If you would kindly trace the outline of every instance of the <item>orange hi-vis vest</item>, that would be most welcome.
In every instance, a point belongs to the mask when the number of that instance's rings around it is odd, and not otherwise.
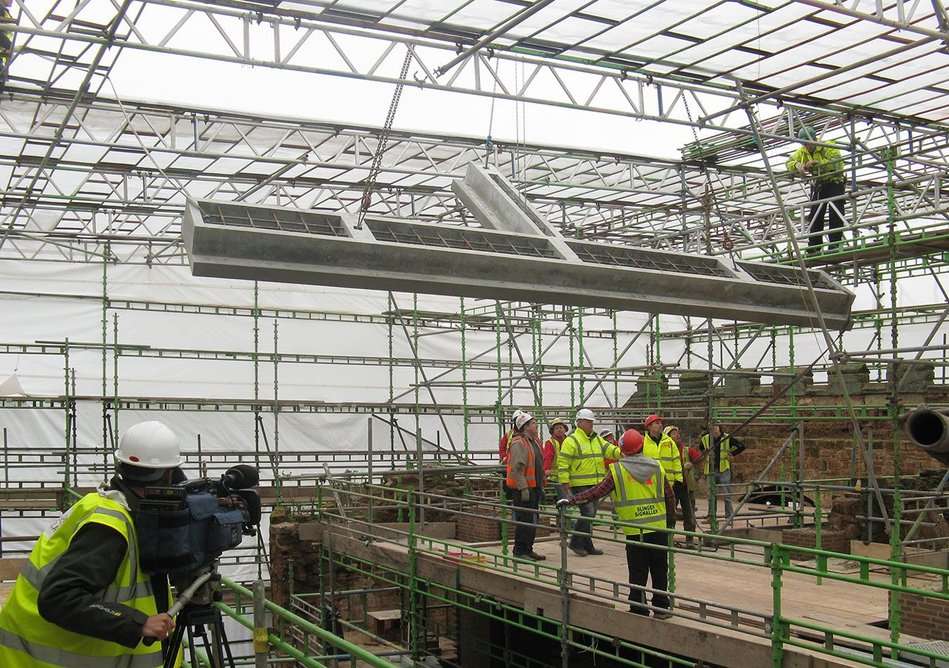
[[[516,435],[509,441],[508,448],[509,453],[513,444],[519,441],[523,442],[527,449],[528,455],[528,462],[524,472],[528,487],[533,488],[537,486],[536,468],[537,464],[534,457],[534,449],[525,437],[521,435]],[[517,489],[517,485],[513,477],[510,456],[508,456],[506,485],[510,488]]]

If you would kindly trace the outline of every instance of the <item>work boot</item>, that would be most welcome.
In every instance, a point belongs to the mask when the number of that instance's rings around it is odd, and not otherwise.
[[[581,547],[571,546],[570,545],[570,549],[577,555],[585,558],[588,554],[587,550]]]
[[[665,620],[670,618],[674,615],[668,610],[656,610],[654,613],[654,619]]]
[[[584,542],[584,547],[588,555],[602,555],[604,551],[595,548],[591,538],[588,536]]]
[[[532,551],[524,557],[536,561],[544,561],[547,557]]]

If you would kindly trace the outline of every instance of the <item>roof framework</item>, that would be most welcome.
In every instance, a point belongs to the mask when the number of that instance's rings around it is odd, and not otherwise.
[[[847,220],[856,233],[844,253],[819,260],[843,283],[870,285],[877,314],[886,308],[880,267],[895,277],[928,275],[945,294],[941,279],[948,259],[949,83],[945,77],[949,31],[941,2],[858,1],[844,5],[816,0],[664,2],[465,0],[453,4],[379,0],[276,2],[149,0],[67,2],[16,4],[15,55],[8,69],[0,117],[0,259],[186,264],[180,222],[188,198],[358,214],[377,152],[386,143],[366,214],[469,226],[479,225],[449,187],[471,162],[488,163],[508,176],[526,198],[569,238],[798,264],[794,240],[804,232],[809,194],[804,184],[784,176],[782,165],[804,123],[817,127],[822,139],[846,148],[850,186]],[[144,56],[171,65],[186,57],[297,73],[323,85],[329,75],[366,82],[409,85],[442,94],[484,97],[683,125],[694,135],[677,161],[617,152],[327,122],[294,117],[116,98],[108,78],[128,58]],[[689,336],[703,337],[706,325],[687,326]]]
[[[534,406],[563,413],[590,400],[605,402],[600,419],[628,424],[660,404],[666,414],[698,423],[725,409],[734,421],[758,419],[758,406],[714,407],[715,388],[744,375],[787,377],[786,355],[798,332],[694,317],[672,323],[651,315],[637,331],[620,331],[615,312],[510,302],[460,302],[456,313],[427,312],[390,292],[388,311],[373,314],[262,308],[239,306],[111,299],[107,290],[107,262],[186,265],[180,226],[187,198],[358,214],[377,151],[387,145],[366,214],[376,218],[412,218],[456,226],[478,225],[449,187],[471,161],[496,166],[566,237],[804,265],[792,239],[801,233],[809,192],[779,172],[802,124],[818,127],[822,139],[846,146],[851,185],[847,216],[856,240],[818,261],[844,283],[859,282],[873,291],[874,308],[855,314],[853,331],[825,340],[811,366],[792,354],[792,367],[838,374],[841,361],[875,359],[872,374],[893,400],[886,405],[797,405],[795,396],[766,413],[778,425],[846,416],[854,422],[854,453],[867,454],[858,420],[891,420],[899,413],[896,364],[924,354],[945,374],[947,299],[899,306],[895,278],[928,275],[945,298],[949,162],[949,26],[940,0],[793,0],[673,2],[658,0],[398,0],[300,1],[184,0],[14,0],[16,54],[7,70],[0,107],[0,259],[103,263],[102,341],[1,343],[4,354],[64,357],[65,397],[2,398],[0,407],[66,413],[68,450],[76,403],[101,413],[103,445],[120,410],[253,414],[258,463],[268,432],[273,436],[274,480],[299,463],[277,445],[281,413],[389,416],[391,448],[439,421],[454,457],[469,456],[469,425],[503,423],[508,405]],[[304,118],[115,98],[109,76],[137,56],[174,64],[182,57],[289,72],[324,84],[326,75],[375,84],[406,85],[441,94],[489,98],[684,126],[694,134],[677,161],[617,152],[335,123]],[[253,366],[253,399],[134,396],[119,391],[119,359],[200,360]],[[242,319],[253,332],[253,351],[152,347],[118,337],[117,311]],[[277,365],[389,367],[388,401],[370,402],[357,394],[330,402],[300,399],[276,381]],[[278,351],[277,320],[362,324],[387,328],[388,356]],[[69,354],[101,352],[101,392],[77,395]],[[665,378],[705,368],[707,384],[681,405],[662,397]],[[461,361],[431,358],[420,350],[419,337],[447,332],[460,334]],[[645,388],[635,405],[624,406],[618,382],[635,380]],[[906,347],[896,324],[929,332],[923,346]],[[555,407],[542,387],[568,383],[571,403]],[[549,363],[543,357],[559,340],[569,345],[569,364]],[[273,355],[258,340],[260,319],[273,319]],[[614,348],[605,363],[584,348],[592,338]],[[258,388],[257,371],[273,363],[274,388]],[[487,350],[464,342],[468,332],[494,335]],[[414,382],[396,385],[392,369],[414,369]],[[80,474],[70,462],[54,474],[74,483]],[[396,416],[415,416],[415,431],[395,426]],[[462,416],[462,430],[447,428],[445,416]],[[480,402],[464,393],[485,388],[491,396]],[[40,288],[13,297],[48,299]],[[105,448],[96,448],[104,472],[110,467]],[[403,336],[409,353],[393,352]],[[260,418],[272,411],[272,427]]]
[[[19,3],[14,10],[16,55],[8,69],[0,115],[0,259],[186,265],[180,223],[188,198],[359,215],[376,154],[385,145],[365,216],[418,219],[456,226],[479,225],[449,187],[472,162],[494,165],[565,237],[796,265],[810,197],[805,185],[783,175],[783,163],[802,124],[816,126],[823,140],[845,147],[850,183],[848,221],[855,235],[843,252],[818,259],[844,284],[863,284],[872,290],[872,310],[855,314],[878,323],[881,312],[897,318],[895,278],[928,275],[945,296],[942,279],[948,259],[949,116],[945,14],[940,3],[779,1],[763,3],[723,0],[702,3],[474,0],[455,3],[385,2],[192,2],[180,0],[79,3],[52,0],[45,5]],[[326,75],[424,88],[440,94],[480,96],[688,126],[693,136],[678,161],[611,151],[441,134],[116,98],[108,79],[125,58],[143,54],[159,63],[179,63],[178,56],[294,72],[324,85]],[[672,335],[713,339],[711,322],[687,322]],[[536,307],[522,304],[505,317],[537,318]],[[935,303],[927,322],[938,330],[947,314]],[[733,337],[758,337],[761,330],[735,324]],[[723,346],[731,331],[726,323],[714,334]]]
[[[356,213],[379,139],[380,129],[106,98],[106,81],[125,53],[137,51],[163,58],[178,55],[230,63],[420,87],[446,93],[486,96],[692,126],[696,136],[679,161],[525,144],[498,145],[478,139],[393,131],[382,161],[370,213],[475,225],[448,187],[471,160],[497,165],[553,223],[582,238],[722,254],[729,245],[757,247],[745,255],[761,260],[775,254],[768,242],[788,234],[775,192],[793,215],[809,198],[800,183],[769,178],[744,109],[755,109],[765,156],[774,164],[794,148],[790,139],[803,122],[816,126],[824,139],[849,146],[854,187],[853,224],[872,231],[888,219],[936,227],[945,224],[949,97],[944,10],[938,2],[852,2],[848,7],[812,0],[760,3],[721,1],[694,3],[580,1],[528,3],[494,0],[431,4],[407,2],[127,2],[19,4],[16,32],[18,54],[10,67],[1,113],[2,257],[73,259],[112,255],[120,261],[182,262],[179,233],[185,195]],[[409,74],[399,81],[399,65],[409,53]]]

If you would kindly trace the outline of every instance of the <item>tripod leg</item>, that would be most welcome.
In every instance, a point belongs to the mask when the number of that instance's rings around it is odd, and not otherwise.
[[[217,624],[218,643],[222,646],[227,659],[227,664],[230,668],[234,668],[235,665],[233,656],[226,635],[223,620],[219,618]]]
[[[172,641],[172,646],[178,649],[181,645],[183,634],[187,632],[189,654],[191,666],[199,666],[197,659],[198,644],[208,658],[212,668],[235,668],[234,658],[228,643],[220,611],[212,607],[195,609],[186,606],[179,614]],[[177,649],[165,658],[164,668],[174,668]]]
[[[216,662],[211,641],[204,623],[198,623],[193,626],[195,634],[200,637],[201,645],[210,662],[212,668],[219,668],[219,664]],[[192,652],[193,652],[198,642],[192,642]],[[191,665],[197,666],[200,664],[194,663],[194,658]]]
[[[164,649],[166,653],[164,657],[163,668],[174,668],[176,664],[176,659],[181,647],[182,641],[187,624],[182,625],[176,625],[173,631],[171,638]]]
[[[199,636],[203,636],[203,627],[199,626],[196,627],[189,624],[187,631],[188,637],[188,644],[190,660],[191,665],[196,667],[200,665],[198,662],[195,635],[195,631],[197,628]],[[206,647],[206,636],[204,636],[205,645]]]
[[[209,624],[210,628],[211,641],[213,654],[212,655],[212,664],[214,668],[224,668],[221,635],[222,629],[220,625],[222,620],[218,619]]]

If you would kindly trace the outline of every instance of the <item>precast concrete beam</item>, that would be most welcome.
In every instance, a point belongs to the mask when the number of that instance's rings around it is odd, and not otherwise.
[[[578,258],[568,247],[557,229],[553,226],[519,193],[512,183],[502,176],[497,169],[490,167],[482,167],[474,163],[469,163],[464,178],[452,181],[452,190],[481,224],[485,228],[512,232],[524,235],[535,235],[540,234],[550,239],[561,259],[572,261]]]
[[[189,201],[183,219],[183,239],[195,275],[520,301],[682,315],[775,324],[818,326],[810,299],[795,269],[746,262],[733,269],[717,258],[587,242],[549,236],[550,229],[529,221],[534,233],[504,231],[505,223],[492,230],[367,216],[358,230],[348,215],[229,202]],[[848,326],[853,295],[819,271],[810,271],[815,293],[829,328],[842,329]]]

